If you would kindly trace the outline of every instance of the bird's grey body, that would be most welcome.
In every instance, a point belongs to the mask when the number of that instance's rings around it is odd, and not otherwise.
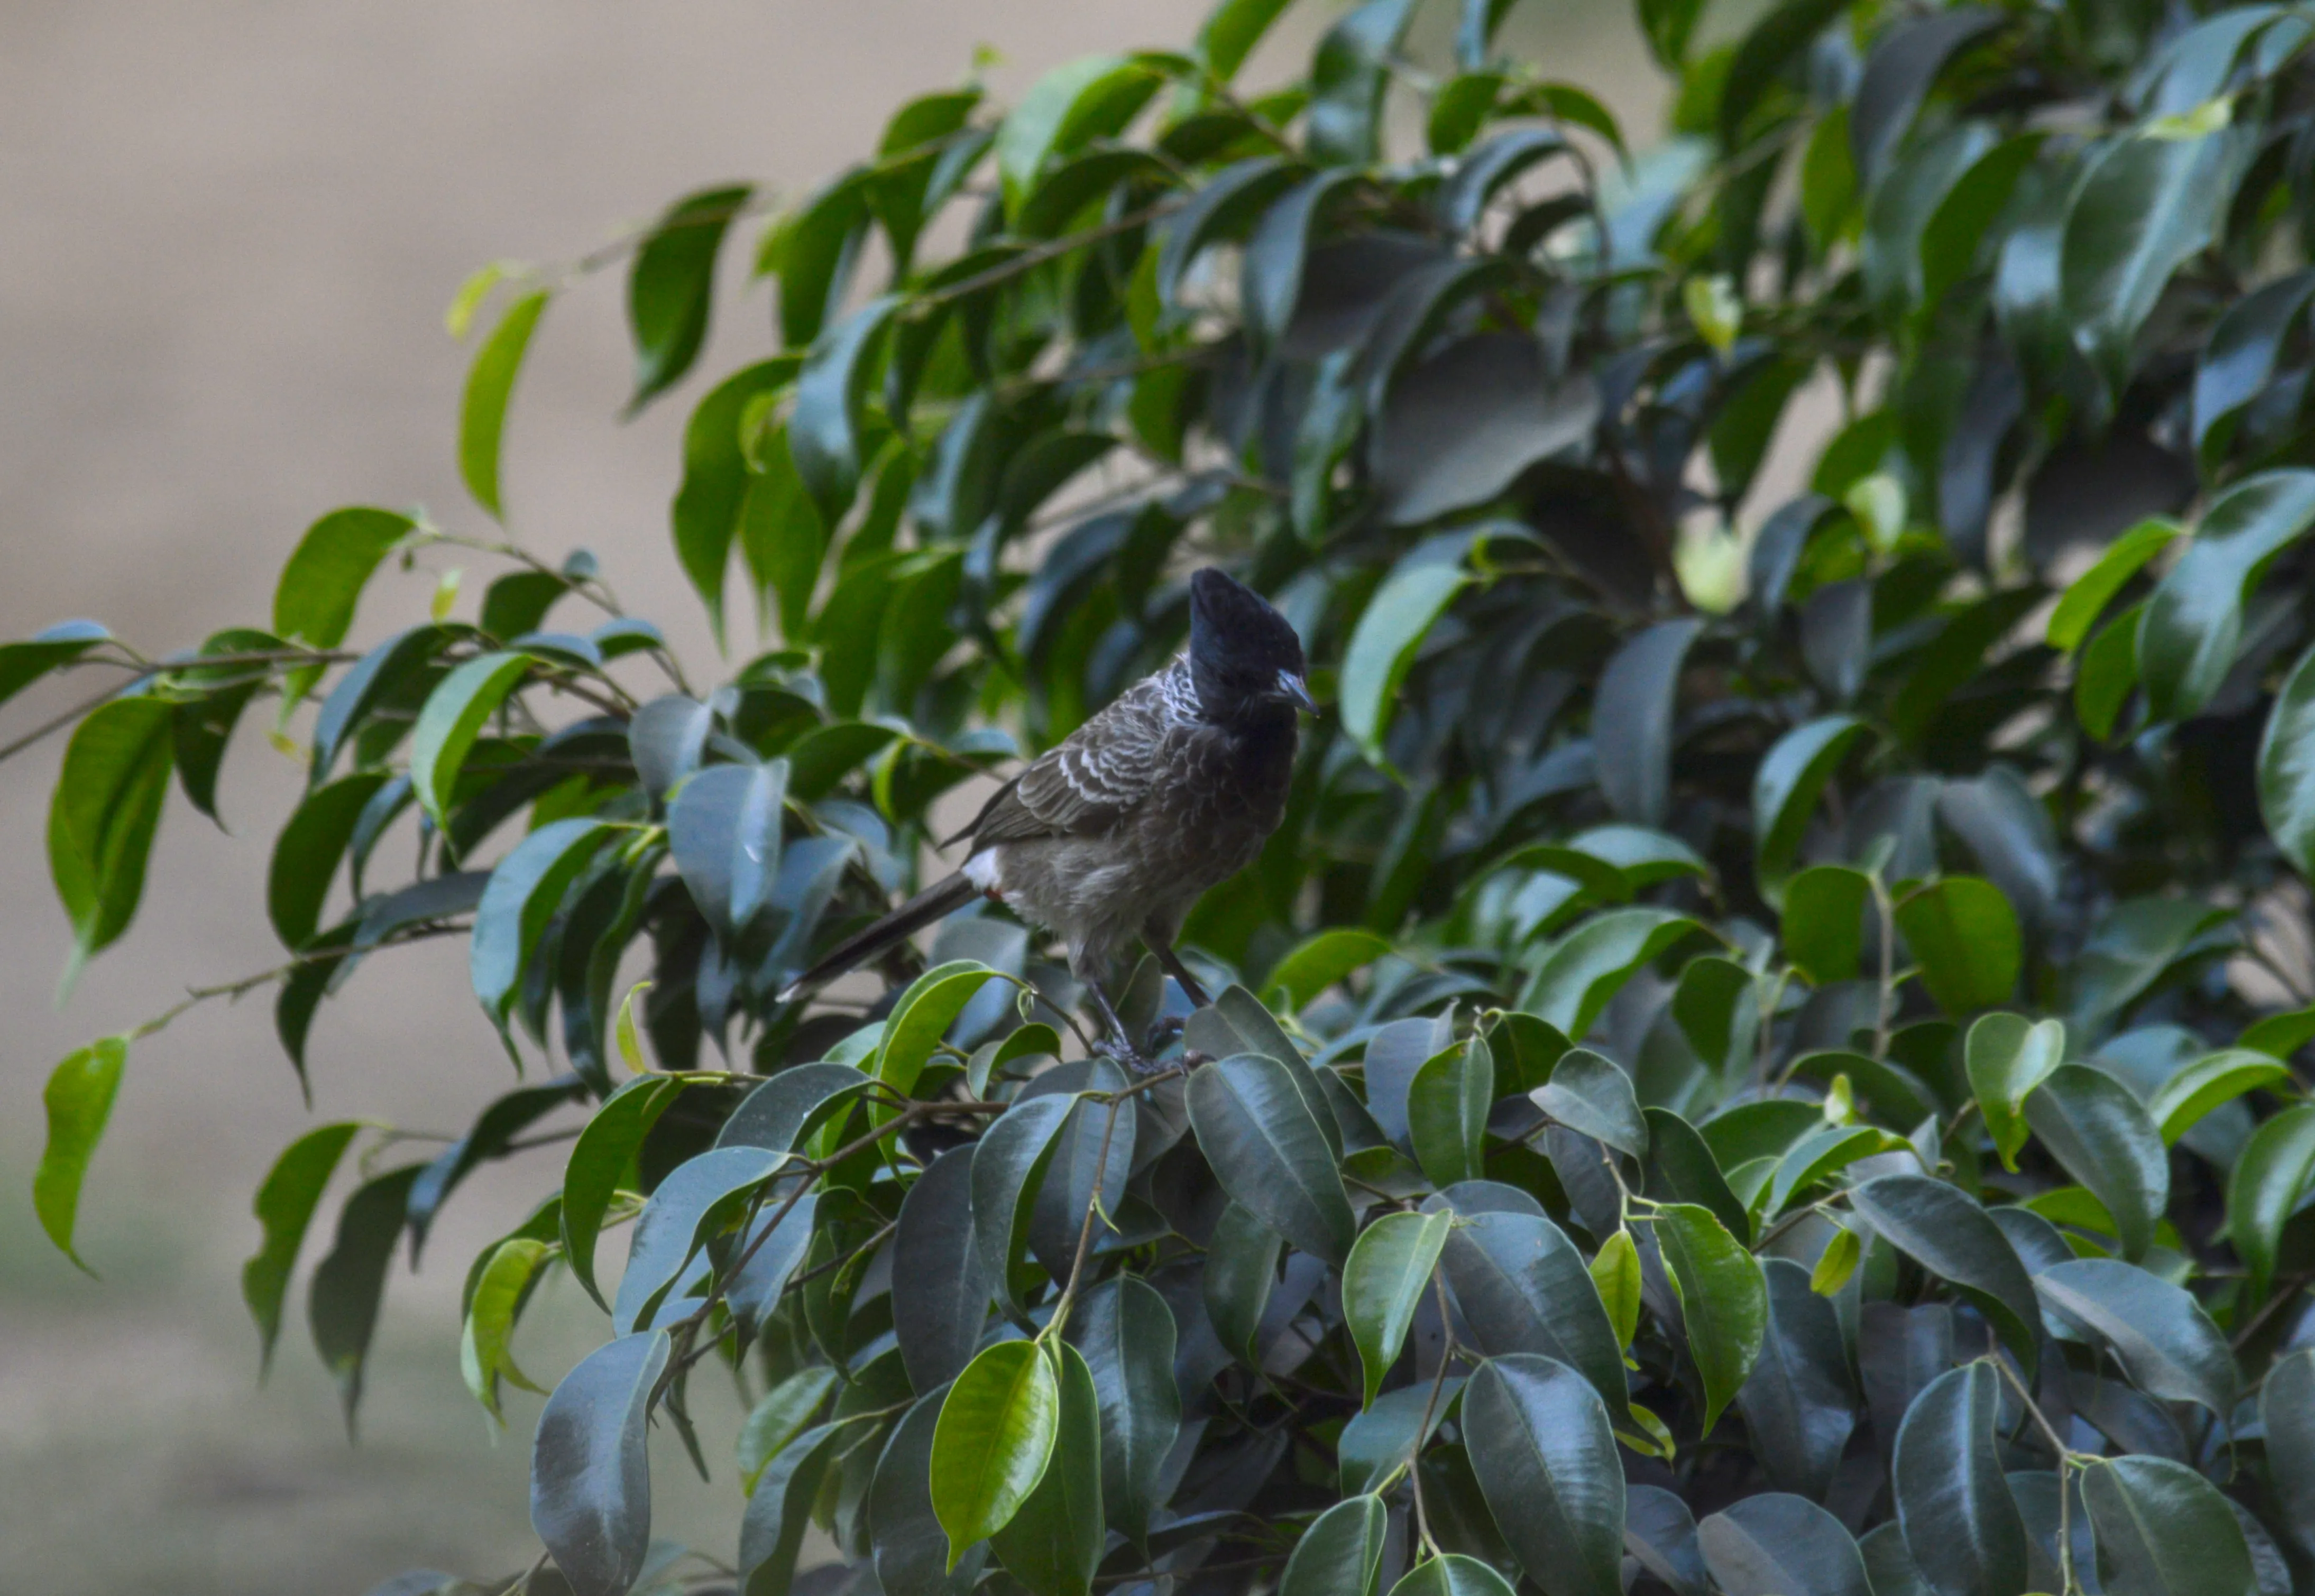
[[[1131,688],[998,791],[952,843],[971,842],[964,866],[832,949],[783,995],[789,999],[899,945],[916,931],[986,895],[1067,942],[1069,965],[1100,1010],[1120,1058],[1142,1061],[1103,989],[1115,953],[1139,937],[1195,1005],[1207,1001],[1199,983],[1174,953],[1173,939],[1197,897],[1251,863],[1284,815],[1301,711],[1310,709],[1301,644],[1289,623],[1258,594],[1211,567],[1192,576],[1189,651]]]
[[[1166,956],[1187,911],[1203,892],[1251,864],[1282,817],[1296,742],[1292,706],[1250,725],[1220,724],[1202,717],[1187,659],[1142,680],[1000,790],[959,838],[973,842],[962,873],[977,889],[1065,939],[1073,974],[1097,984],[1105,979],[1117,952],[1138,936]]]

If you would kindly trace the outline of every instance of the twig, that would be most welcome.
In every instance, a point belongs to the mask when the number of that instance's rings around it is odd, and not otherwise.
[[[1168,215],[1186,202],[1184,196],[1173,196],[1093,227],[1024,250],[1022,253],[943,288],[924,294],[910,303],[909,311],[918,314],[938,308],[1020,275],[1082,247],[1127,233]]]
[[[1083,1280],[1092,1246],[1095,1220],[1100,1210],[1103,1185],[1122,1097],[1111,1098],[1091,1184],[1091,1188],[1069,1278],[1061,1296],[1040,1339],[1049,1336],[1058,1340],[1063,1331]]]

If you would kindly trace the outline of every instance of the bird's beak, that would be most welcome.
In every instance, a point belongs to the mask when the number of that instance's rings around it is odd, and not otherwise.
[[[1280,669],[1277,679],[1279,691],[1283,697],[1305,713],[1316,714],[1319,709],[1302,676],[1289,669]]]

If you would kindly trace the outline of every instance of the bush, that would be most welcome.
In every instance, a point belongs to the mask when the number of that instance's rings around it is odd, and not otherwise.
[[[84,623],[0,651],[0,693],[61,669],[125,671],[73,714],[48,841],[82,960],[128,930],[171,775],[204,813],[235,724],[262,699],[303,744],[311,785],[274,846],[266,903],[288,959],[73,1055],[53,1075],[38,1212],[60,1247],[131,1043],[204,998],[275,985],[281,1041],[299,1069],[322,999],[401,944],[468,935],[475,993],[518,1062],[554,1060],[430,1161],[353,1121],[311,1130],[264,1175],[246,1296],[270,1353],[304,1237],[341,1166],[360,1167],[306,1298],[315,1343],[353,1411],[388,1265],[479,1164],[554,1143],[565,1171],[466,1274],[465,1376],[494,1415],[535,1288],[564,1269],[610,1314],[610,1339],[554,1387],[537,1428],[532,1520],[572,1591],[730,1587],[651,1539],[646,1444],[690,1446],[690,1376],[714,1361],[761,1393],[731,1467],[742,1590],[1373,1592],[1691,1596],[2244,1596],[2315,1589],[2315,1113],[2298,1074],[2315,1022],[2302,877],[2315,864],[2315,652],[2310,644],[2315,26],[2293,9],[2102,0],[2000,9],[1785,0],[1715,43],[1694,0],[1642,0],[1640,23],[1674,88],[1667,137],[1633,152],[1600,102],[1497,49],[1497,0],[1468,0],[1449,55],[1407,58],[1413,0],[1371,0],[1328,22],[1306,79],[1256,93],[1232,82],[1281,0],[1224,0],[1191,49],[1076,62],[999,113],[972,86],[903,105],[874,155],[770,222],[757,248],[782,351],[724,377],[694,409],[671,516],[677,556],[728,645],[754,609],[758,646],[711,690],[616,601],[596,565],[377,508],[325,515],[290,556],[270,621],[156,660]],[[959,787],[1056,740],[1179,645],[1191,565],[1239,571],[1295,620],[1335,706],[1302,748],[1288,817],[1255,866],[1200,906],[1184,942],[1224,998],[1193,1015],[1147,963],[1123,987],[1133,1023],[1186,1018],[1161,1074],[1137,1081],[1069,1043],[1077,989],[994,908],[887,964],[874,1004],[782,1002],[790,978],[910,884]],[[638,407],[682,380],[701,350],[719,249],[759,197],[724,188],[683,199],[625,251]],[[501,299],[466,393],[460,462],[479,507],[498,518],[501,425],[528,342],[564,274],[488,271],[458,297],[454,327]],[[447,545],[505,556],[508,573],[364,652],[343,649],[372,573]],[[852,1569],[794,1574],[812,1525]],[[616,1285],[595,1261],[620,1223],[630,1252]],[[414,831],[414,880],[376,850]]]

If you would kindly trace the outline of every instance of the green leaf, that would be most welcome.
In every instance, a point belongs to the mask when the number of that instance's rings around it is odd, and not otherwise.
[[[2113,393],[2118,394],[2130,379],[2135,341],[2175,270],[2209,244],[2231,188],[2228,174],[2235,164],[2236,139],[2224,134],[2194,139],[2119,138],[2090,157],[2066,214],[2061,268],[2061,299],[2075,327],[2074,340]]]
[[[1284,1239],[1249,1210],[1234,1201],[1225,1203],[1210,1237],[1201,1290],[1207,1315],[1223,1348],[1235,1359],[1251,1367],[1258,1365],[1257,1334],[1276,1281]]]
[[[1601,792],[1613,813],[1628,820],[1652,827],[1663,824],[1670,800],[1673,721],[1679,679],[1689,649],[1702,629],[1702,619],[1692,616],[1657,624],[1627,641],[1608,661],[1598,685],[1592,728]]]
[[[1761,1266],[1768,1289],[1769,1321],[1761,1355],[1736,1398],[1749,1441],[1771,1484],[1813,1496],[1828,1491],[1856,1421],[1856,1396],[1849,1371],[1849,1353],[1833,1306],[1811,1290],[1808,1273],[1790,1259],[1770,1258]]]
[[[2259,1588],[2248,1547],[2234,1510],[2210,1483],[2186,1466],[2158,1456],[2133,1455],[2087,1460],[2081,1470],[2082,1495],[2095,1538],[2098,1574],[2107,1596],[2244,1596]]]
[[[1535,1105],[1554,1121],[1636,1158],[1645,1158],[1649,1144],[1648,1130],[1630,1077],[1623,1069],[1599,1053],[1577,1047],[1559,1059],[1548,1083],[1529,1094]]]
[[[1892,1596],[1869,1584],[1858,1545],[1839,1520],[1813,1502],[1790,1494],[1765,1493],[1744,1498],[1698,1525],[1698,1542],[1714,1583],[1725,1596]]]
[[[690,1311],[679,1288],[687,1287],[687,1267],[711,1239],[740,1219],[786,1159],[769,1148],[719,1146],[685,1160],[659,1182],[637,1219],[612,1311],[615,1329],[621,1334],[665,1326],[665,1322]]]
[[[608,1311],[609,1306],[595,1279],[594,1252],[609,1204],[633,1169],[645,1138],[662,1113],[684,1089],[681,1080],[643,1076],[626,1082],[594,1113],[574,1142],[563,1181],[560,1221],[563,1255],[573,1275],[597,1304]]]
[[[1762,96],[1772,91],[1790,63],[1802,57],[1814,39],[1851,4],[1853,0],[1785,0],[1757,21],[1740,43],[1726,73],[1717,119],[1723,137],[1732,148],[1738,146],[1746,120]]]
[[[534,664],[531,656],[515,652],[482,654],[458,666],[432,690],[421,711],[412,734],[409,774],[421,806],[438,827],[446,827],[452,792],[466,759],[482,729]]]
[[[501,467],[504,429],[509,402],[536,328],[552,297],[550,290],[538,289],[514,301],[488,338],[478,347],[465,386],[460,419],[458,456],[461,477],[475,501],[495,519],[503,519]],[[291,636],[297,634],[284,625],[277,600],[276,630]],[[327,647],[338,641],[307,634],[307,641]]]
[[[1654,1233],[1680,1299],[1684,1325],[1706,1396],[1701,1429],[1708,1435],[1722,1411],[1744,1383],[1761,1352],[1767,1329],[1768,1296],[1760,1264],[1708,1210],[1694,1204],[1670,1204],[1655,1210]]]
[[[1869,183],[1879,179],[1881,170],[1913,123],[1927,95],[1949,61],[2004,21],[2002,13],[1981,7],[1965,6],[1921,17],[1903,19],[1886,30],[1876,42],[1857,90],[1851,132],[1856,168]]]
[[[1809,867],[1794,875],[1785,885],[1781,923],[1781,942],[1787,959],[1813,982],[1821,986],[1855,979],[1865,944],[1864,915],[1874,896],[1872,877],[1846,865],[1826,864]]]
[[[533,831],[492,870],[475,912],[469,953],[470,983],[477,999],[503,1034],[509,1012],[520,990],[522,977],[564,895],[601,847],[617,833],[605,824],[586,817],[555,820]]]
[[[1273,993],[1281,997],[1288,1012],[1298,1011],[1351,973],[1389,953],[1393,944],[1386,938],[1361,927],[1340,927],[1323,931],[1303,941],[1272,967],[1265,982]]]
[[[1696,1203],[1711,1210],[1734,1235],[1748,1236],[1751,1222],[1746,1206],[1735,1197],[1722,1172],[1724,1161],[1731,1167],[1736,1160],[1716,1157],[1713,1145],[1690,1122],[1667,1108],[1651,1107],[1643,1112],[1649,1136],[1647,1195],[1655,1200]]]
[[[2138,649],[2140,625],[2146,606],[2142,604],[2128,608],[2097,634],[2079,655],[2074,695],[2077,717],[2085,731],[2101,741],[2109,740],[2130,694],[2139,686]]]
[[[1229,1195],[1299,1248],[1338,1266],[1345,1260],[1357,1228],[1326,1139],[1285,1066],[1263,1055],[1247,1053],[1200,1067],[1191,1074],[1185,1094],[1191,1122],[1214,1174]]]
[[[1833,715],[1809,722],[1781,738],[1762,758],[1753,785],[1752,798],[1756,870],[1763,895],[1774,905],[1781,900],[1781,883],[1791,870],[1824,786],[1854,744],[1870,732],[1866,723],[1852,715]]]
[[[350,1437],[353,1434],[368,1354],[395,1246],[404,1228],[409,1193],[427,1166],[412,1163],[367,1181],[349,1197],[340,1212],[333,1247],[316,1267],[308,1288],[308,1324],[316,1351],[337,1385]]]
[[[949,1540],[948,1567],[953,1571],[967,1547],[1008,1525],[1045,1474],[1061,1424],[1062,1395],[1052,1363],[1041,1346],[1030,1341],[998,1343],[981,1351],[951,1388],[942,1405],[931,1450],[930,1487],[934,1510]]]
[[[2080,647],[2099,615],[2133,576],[2184,534],[2175,523],[2158,518],[2142,521],[2108,545],[2092,566],[2070,585],[2049,616],[2044,637],[2051,646],[2070,652]]]
[[[1220,0],[1206,18],[1198,33],[1195,49],[1198,59],[1214,77],[1225,83],[1231,79],[1288,4],[1290,0]]]
[[[1338,699],[1344,727],[1375,764],[1385,764],[1384,740],[1393,716],[1398,689],[1430,630],[1469,579],[1459,564],[1403,560],[1367,604],[1344,652]]]
[[[2147,693],[2149,711],[2155,721],[2180,721],[2198,712],[2215,695],[2235,661],[2241,636],[2244,606],[2269,563],[2315,524],[2315,471],[2288,470],[2264,473],[2243,479],[2215,499],[2206,510],[2184,553],[2161,580],[2142,611],[2136,639],[2137,665]]]
[[[2022,933],[2009,900],[1991,882],[1974,876],[1948,876],[1906,896],[1894,909],[1895,927],[1920,969],[1921,980],[1932,998],[1949,1014],[1964,1014],[2008,1000],[2015,990],[2023,963]]]
[[[1967,173],[1997,149],[1997,135],[1983,122],[1963,120],[1912,145],[1886,173],[1871,180],[1859,259],[1870,302],[1884,319],[1894,322],[1928,308],[1930,303],[1924,271],[1926,235],[1933,217],[1956,199]],[[1852,129],[1863,120],[1852,111]]]
[[[2275,1057],[2250,1045],[2253,1033],[2245,1033],[2246,1046],[2204,1055],[2169,1077],[2145,1102],[2146,1115],[2158,1126],[2163,1144],[2169,1147],[2221,1105],[2254,1090],[2266,1089],[2292,1079],[2291,1071]]]
[[[838,1420],[820,1424],[803,1433],[768,1460],[750,1495],[741,1524],[738,1588],[742,1591],[780,1592],[789,1589],[815,1506],[842,1450],[838,1443],[856,1435],[855,1428]]]
[[[2064,1023],[2050,1018],[2035,1024],[2016,1014],[1994,1013],[1982,1015],[1969,1027],[1965,1046],[1965,1067],[1982,1116],[2005,1167],[2015,1171],[2017,1153],[2024,1147],[2028,1132],[2023,1111],[2027,1097],[2062,1064],[2067,1042]]]
[[[1397,1360],[1424,1291],[1428,1289],[1451,1224],[1450,1213],[1418,1214],[1401,1211],[1380,1216],[1363,1231],[1349,1255],[1343,1280],[1344,1314],[1359,1352],[1364,1375],[1363,1405],[1371,1406],[1390,1368]]]
[[[1102,1485],[1102,1432],[1100,1398],[1087,1364],[1076,1348],[1061,1342],[1051,1352],[1059,1365],[1059,1411],[1048,1462],[1039,1481],[1006,1523],[993,1531],[993,1548],[1007,1570],[1036,1596],[1087,1596],[1106,1543]]]
[[[1372,373],[1360,405],[1345,405],[1338,420],[1345,430],[1355,430],[1360,407],[1373,419],[1365,453],[1389,523],[1411,527],[1504,496],[1530,468],[1558,457],[1572,457],[1588,449],[1601,415],[1599,386],[1582,372],[1554,377],[1531,339],[1487,331],[1427,350],[1420,332],[1406,338],[1397,359],[1369,361]],[[1428,326],[1490,286],[1490,271],[1476,268],[1448,280],[1448,289],[1429,301],[1433,315],[1391,321],[1390,326]]]
[[[1642,1272],[1637,1249],[1628,1229],[1619,1228],[1601,1246],[1587,1269],[1606,1308],[1619,1346],[1628,1349],[1636,1332],[1642,1300]]]
[[[1906,1545],[1926,1584],[1934,1592],[2022,1592],[2028,1588],[2027,1538],[2019,1510],[2003,1476],[1998,1435],[2002,1382],[1991,1362],[1977,1361],[1939,1375],[1911,1401],[1897,1433],[1893,1467],[1893,1492]]]
[[[1998,1225],[1965,1193],[1944,1182],[1919,1175],[1888,1174],[1853,1188],[1849,1195],[1853,1209],[1885,1240],[1956,1288],[1987,1317],[2004,1343],[2029,1370],[2034,1366],[2040,1315],[2027,1271]]]
[[[623,1336],[590,1352],[558,1383],[541,1413],[531,1456],[531,1525],[577,1596],[620,1596],[634,1585],[641,1571],[650,1543],[651,1491],[648,1455],[648,1421],[652,1391],[670,1356],[670,1337],[657,1331]]]
[[[2143,1258],[2169,1201],[2170,1184],[2166,1146],[2157,1128],[2131,1090],[2106,1070],[2070,1064],[2054,1072],[2027,1101],[2026,1116],[2034,1134],[2064,1170],[2096,1196],[2111,1216],[2124,1256],[2134,1262]]]
[[[327,897],[361,815],[388,778],[382,771],[353,773],[313,791],[301,802],[278,837],[269,867],[267,905],[270,918],[283,944],[295,952],[315,939]]]
[[[819,510],[824,527],[839,523],[856,492],[865,462],[862,439],[867,425],[866,397],[869,379],[891,324],[906,302],[890,294],[870,302],[826,331],[812,347],[796,384],[795,403],[786,433],[788,448],[800,479]]]
[[[0,644],[0,705],[4,703],[43,677],[75,661],[111,635],[103,626],[93,621],[69,621],[43,630],[30,640]]]
[[[2222,466],[2239,419],[2272,381],[2285,341],[2315,291],[2315,274],[2302,270],[2266,283],[2229,304],[2211,330],[2196,369],[2192,396],[2192,431],[2205,475],[2214,475]]]
[[[1009,1314],[1024,1317],[1015,1282],[1019,1263],[1025,1250],[1036,1198],[1051,1166],[1062,1130],[1076,1104],[1071,1096],[1050,1094],[1018,1103],[988,1127],[974,1148],[971,1177],[972,1215],[980,1254],[997,1290],[999,1301]]]
[[[2222,1421],[2232,1414],[2239,1392],[2239,1373],[2227,1341],[2193,1296],[2184,1289],[2131,1264],[2107,1258],[2079,1258],[2057,1264],[2036,1273],[2033,1284],[2045,1308],[2104,1345],[2114,1355],[2133,1385],[2161,1401],[2198,1403]]]
[[[1295,1546],[1279,1587],[1280,1596],[1373,1596],[1379,1587],[1389,1513],[1381,1500],[1373,1494],[1359,1494],[1335,1503],[1318,1516]]]
[[[1471,1378],[1464,1391],[1461,1419],[1474,1471],[1500,1529],[1525,1572],[1556,1596],[1618,1596],[1627,1511],[1625,1480],[1607,1412],[1594,1388],[1577,1371],[1548,1357],[1524,1353],[1489,1358]]]
[[[1452,1553],[1422,1563],[1394,1584],[1388,1596],[1512,1596],[1513,1589],[1492,1566],[1473,1557]]]
[[[1390,77],[1390,61],[1397,51],[1415,9],[1413,0],[1369,0],[1337,21],[1322,38],[1313,59],[1305,144],[1312,159],[1322,164],[1364,165],[1377,159],[1384,97]]]
[[[951,1148],[931,1163],[909,1187],[897,1219],[892,1256],[891,1308],[895,1337],[913,1388],[930,1391],[952,1380],[968,1364],[982,1336],[993,1288],[975,1236],[971,1199],[972,1147]]]
[[[342,642],[350,629],[362,589],[383,558],[417,528],[410,517],[373,508],[350,508],[330,512],[311,525],[283,569],[274,597],[271,632],[284,638],[301,641],[318,649],[333,649]]]
[[[56,1066],[42,1093],[48,1124],[47,1140],[33,1181],[34,1210],[48,1238],[81,1269],[94,1274],[75,1248],[74,1236],[79,1201],[87,1169],[107,1122],[117,1093],[127,1056],[128,1038],[112,1036],[75,1051]]]
[[[50,802],[47,838],[52,881],[75,928],[75,952],[67,983],[83,962],[126,933],[141,900],[146,871],[173,763],[171,705],[157,698],[134,697],[109,701],[83,719],[69,740]]]
[[[1435,1186],[1443,1188],[1462,1181],[1480,1178],[1484,1172],[1484,1141],[1487,1117],[1495,1098],[1495,1070],[1490,1049],[1485,1040],[1477,1036],[1436,1055],[1418,1068],[1408,1088],[1407,1114],[1410,1142],[1418,1164]]]
[[[636,352],[635,388],[626,407],[631,416],[687,372],[704,343],[709,324],[717,255],[732,220],[753,192],[746,184],[704,190],[679,200],[664,212],[637,249],[628,277],[626,300],[628,324]]]
[[[2293,666],[2269,714],[2258,755],[2258,794],[2262,815],[2279,848],[2304,875],[2315,876],[2315,649],[2311,649]]]
[[[1702,928],[1692,919],[1662,909],[1636,908],[1601,913],[1580,924],[1554,944],[1539,964],[1518,1006],[1569,1037],[1583,1037],[1617,992],[1637,971]]]
[[[1613,1414],[1621,1419],[1628,1411],[1627,1378],[1616,1329],[1581,1255],[1557,1225],[1539,1213],[1498,1210],[1468,1213],[1450,1230],[1441,1257],[1443,1275],[1481,1352],[1492,1357],[1530,1352],[1569,1365],[1590,1380]]]
[[[1181,1396],[1174,1377],[1177,1338],[1174,1318],[1162,1295],[1140,1279],[1127,1274],[1102,1284],[1083,1296],[1069,1326],[1072,1342],[1083,1354],[1100,1403],[1100,1476],[1106,1522],[1137,1544],[1146,1539],[1151,1517],[1160,1506],[1166,1462],[1178,1437],[1182,1416]]]
[[[1083,147],[1094,138],[1116,136],[1156,92],[1163,79],[1146,58],[1104,55],[1083,58],[1053,68],[1033,84],[999,127],[995,143],[996,156],[1008,212],[1017,212],[1047,161]]]
[[[501,1379],[526,1391],[543,1391],[514,1363],[510,1344],[514,1321],[540,1270],[554,1249],[548,1242],[520,1237],[501,1242],[492,1249],[474,1293],[462,1333],[461,1369],[469,1391],[492,1417],[502,1422],[498,1387]]]
[[[1001,971],[968,959],[944,962],[916,979],[896,1001],[886,1022],[870,1072],[904,1097],[911,1093],[926,1063],[963,1009],[990,980],[1001,978]]]
[[[668,833],[675,864],[696,906],[727,950],[732,950],[767,904],[779,871],[789,767],[783,758],[762,764],[718,765],[698,772],[678,789],[668,809]]]
[[[277,1159],[255,1194],[253,1209],[264,1231],[261,1246],[242,1266],[242,1293],[261,1337],[261,1374],[269,1370],[280,1326],[282,1307],[294,1265],[326,1184],[350,1143],[361,1127],[360,1122],[339,1122],[316,1128],[292,1142]]]
[[[1761,1210],[1764,1219],[1779,1214],[1795,1196],[1863,1158],[1889,1150],[1903,1150],[1902,1141],[1871,1126],[1827,1126],[1811,1131],[1789,1148],[1778,1161]]]
[[[2303,1104],[2283,1111],[2259,1126],[2238,1157],[2230,1176],[2227,1197],[2228,1237],[2249,1271],[2252,1298],[2263,1298],[2274,1271],[2283,1228],[2315,1176],[2315,1104]]]
[[[772,1388],[748,1414],[734,1448],[743,1488],[752,1494],[768,1462],[810,1426],[838,1384],[838,1372],[829,1367],[814,1365],[801,1369]],[[932,1421],[937,1412],[936,1403],[928,1412],[924,1427],[927,1451]]]
[[[2268,1371],[2260,1388],[2258,1412],[2266,1431],[2266,1458],[2280,1520],[2303,1551],[2315,1551],[2315,1348],[2302,1348],[2276,1361]]]
[[[776,483],[794,482],[794,474],[783,432],[771,436],[763,447],[760,469],[752,472],[741,430],[755,407],[793,383],[800,360],[792,354],[754,363],[725,379],[702,398],[685,425],[682,478],[670,511],[678,561],[705,607],[719,644],[724,634],[723,591],[733,539],[741,533],[743,507],[752,508],[760,492],[768,510]],[[813,566],[818,565],[820,536],[817,525],[810,528]],[[484,629],[501,638],[510,635],[490,627],[486,609]]]
[[[876,1578],[887,1596],[965,1596],[979,1582],[989,1555],[985,1545],[969,1549],[954,1572],[948,1568],[946,1538],[934,1512],[929,1488],[929,1468],[933,1441],[946,1390],[945,1386],[918,1400],[898,1424],[876,1465],[867,1503],[867,1526]]]

